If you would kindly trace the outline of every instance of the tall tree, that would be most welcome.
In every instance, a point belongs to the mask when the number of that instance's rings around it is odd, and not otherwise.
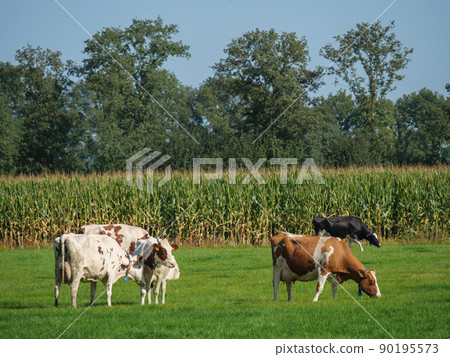
[[[410,60],[408,56],[414,51],[403,46],[392,31],[395,26],[394,20],[387,26],[382,26],[380,20],[371,25],[367,23],[357,24],[355,29],[350,30],[342,35],[335,36],[337,47],[329,44],[322,48],[320,54],[334,63],[329,72],[344,80],[349,87],[364,115],[362,125],[366,132],[371,143],[371,154],[378,158],[378,148],[382,143],[384,139],[380,134],[380,129],[385,121],[380,115],[380,108],[387,94],[395,89],[395,82],[401,80],[405,76],[400,73],[407,65]],[[389,123],[388,127],[394,124]]]
[[[21,129],[19,171],[29,173],[37,173],[46,171],[69,170],[73,169],[74,157],[69,157],[68,149],[72,141],[72,132],[76,114],[70,110],[68,96],[71,84],[69,69],[73,66],[70,61],[64,63],[61,58],[61,53],[32,47],[29,45],[16,52],[17,66],[8,63],[2,64],[0,72],[2,91],[15,119],[19,122]]]
[[[318,138],[317,143],[320,147],[324,157],[323,164],[342,167],[357,163],[360,154],[367,154],[366,148],[358,142],[358,127],[360,112],[352,96],[341,89],[335,94],[329,94],[326,98],[322,96],[314,99],[313,105],[314,109],[321,115],[323,126],[321,130],[321,137]]]
[[[396,119],[397,151],[397,162],[403,164],[413,164],[420,163],[425,164],[448,163],[450,155],[450,149],[449,145],[450,137],[450,100],[437,93],[427,89],[422,89],[417,93],[415,92],[398,99],[396,103],[397,114]]]
[[[200,89],[200,94],[203,99],[202,113],[213,130],[217,140],[226,143],[225,147],[232,148],[227,151],[232,155],[279,155],[281,151],[285,151],[296,134],[302,134],[311,126],[312,116],[305,105],[309,92],[318,87],[319,70],[311,70],[306,67],[310,59],[306,39],[297,37],[295,33],[278,33],[274,30],[264,31],[257,29],[231,41],[225,50],[226,57],[213,66],[214,76],[206,80]],[[275,121],[274,125],[259,138],[258,137]],[[297,101],[292,107],[287,109],[296,99]],[[251,144],[258,139],[255,145]]]
[[[94,159],[99,170],[124,169],[126,159],[145,146],[161,151],[166,150],[165,154],[174,155],[170,148],[176,140],[182,140],[188,145],[198,145],[189,136],[195,127],[189,108],[186,104],[187,98],[192,98],[189,89],[181,85],[173,74],[162,68],[169,57],[189,57],[188,46],[173,40],[173,36],[178,32],[176,25],[164,25],[161,18],[154,20],[134,20],[130,26],[124,29],[118,28],[107,28],[94,35],[94,39],[87,40],[84,52],[87,56],[78,72],[86,80],[86,89],[92,93],[93,97],[90,125],[94,139],[95,155]]]
[[[21,134],[20,122],[14,117],[6,99],[0,95],[0,174],[13,174],[17,172]]]

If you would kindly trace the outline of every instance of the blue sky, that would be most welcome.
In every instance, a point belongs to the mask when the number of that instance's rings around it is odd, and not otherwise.
[[[329,0],[311,1],[245,1],[228,0],[206,1],[185,1],[171,0],[161,1],[139,0],[120,1],[116,0],[57,0],[92,34],[105,27],[128,26],[134,18],[155,18],[160,15],[164,22],[178,25],[180,32],[176,38],[190,46],[191,59],[170,59],[166,65],[185,85],[197,86],[212,73],[211,66],[225,56],[223,51],[232,39],[256,28],[263,30],[273,28],[278,32],[295,32],[299,37],[305,36],[309,47],[312,67],[318,65],[327,66],[331,63],[318,55],[321,47],[333,41],[333,36],[344,33],[360,22],[373,22],[393,1],[348,0],[344,1]],[[415,48],[408,67],[403,73],[406,79],[397,83],[397,88],[389,97],[394,99],[425,87],[445,95],[445,84],[450,82],[450,57],[449,48],[450,22],[447,17],[450,12],[450,0],[397,0],[380,19],[385,26],[393,19],[396,23],[395,33],[404,46]],[[27,44],[61,51],[64,58],[80,62],[83,56],[84,41],[89,37],[58,5],[54,0],[12,0],[2,1],[0,15],[0,61],[14,61],[15,51]],[[336,87],[331,77],[318,93],[326,95],[346,86],[342,82]]]

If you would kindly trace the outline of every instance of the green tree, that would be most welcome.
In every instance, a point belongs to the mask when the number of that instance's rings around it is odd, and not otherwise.
[[[69,154],[71,144],[79,139],[72,137],[77,114],[70,109],[68,93],[70,92],[72,83],[70,79],[69,70],[73,64],[69,61],[64,63],[61,58],[61,53],[32,47],[29,45],[17,51],[16,56],[17,65],[3,63],[0,67],[1,88],[5,99],[21,129],[21,135],[18,164],[18,171],[28,173],[37,173],[45,171],[65,171],[74,169],[76,157]]]
[[[321,137],[317,141],[320,145],[324,160],[323,164],[339,167],[344,167],[356,163],[360,153],[368,154],[365,147],[359,144],[357,134],[359,129],[360,117],[360,111],[351,95],[340,89],[336,94],[329,94],[326,98],[322,96],[318,98],[314,99],[313,106],[322,119]]]
[[[424,88],[417,93],[415,92],[398,99],[396,103],[396,129],[397,141],[396,154],[398,163],[405,164],[415,164],[419,163],[432,165],[438,163],[448,163],[450,154],[449,142],[450,138],[450,100],[441,95],[428,89]]]
[[[355,29],[348,30],[345,34],[333,37],[337,43],[336,48],[329,44],[322,48],[320,54],[334,63],[329,72],[343,80],[348,86],[363,114],[361,125],[370,144],[371,154],[376,163],[382,160],[378,149],[386,140],[385,134],[391,138],[389,128],[393,126],[393,122],[386,123],[386,117],[382,117],[383,111],[383,101],[388,93],[395,89],[395,82],[403,79],[404,75],[400,74],[401,70],[405,68],[410,60],[408,57],[414,50],[404,47],[392,31],[395,25],[393,20],[388,26],[382,26],[379,20],[372,25],[365,23],[357,24]]]
[[[0,96],[0,174],[14,174],[17,170],[17,161],[19,157],[20,143],[21,137],[20,124],[14,117],[6,99]]]
[[[177,140],[184,142],[189,149],[197,145],[189,135],[195,130],[197,124],[192,118],[189,102],[193,97],[191,89],[180,84],[174,75],[161,67],[169,57],[189,57],[188,46],[172,40],[178,31],[176,25],[164,25],[161,18],[155,20],[134,20],[130,26],[124,29],[118,28],[107,28],[94,35],[94,39],[87,40],[84,52],[87,56],[77,71],[85,81],[86,89],[92,94],[92,104],[89,121],[89,127],[94,139],[91,146],[97,169],[101,170],[124,169],[127,158],[146,146],[173,156],[178,155],[174,160],[184,156],[185,152],[173,152]]]
[[[306,151],[305,146],[294,145],[293,140],[299,140],[306,137],[307,132],[314,129],[314,113],[305,106],[309,92],[318,87],[319,70],[311,70],[306,67],[310,59],[305,38],[297,38],[295,33],[278,33],[274,30],[264,31],[257,29],[231,41],[225,50],[226,57],[213,66],[214,76],[205,81],[199,91],[199,112],[212,130],[214,139],[219,142],[220,151],[235,157],[248,156],[278,156],[293,150],[298,153]],[[288,108],[295,101],[297,103]],[[267,129],[274,122],[273,126]]]

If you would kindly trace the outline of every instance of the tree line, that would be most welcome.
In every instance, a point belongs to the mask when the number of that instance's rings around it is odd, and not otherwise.
[[[312,157],[318,165],[341,167],[352,165],[409,164],[432,164],[449,163],[450,99],[426,88],[403,96],[394,102],[388,98],[411,58],[413,50],[404,46],[394,35],[394,21],[385,26],[379,21],[372,25],[363,23],[341,35],[335,36],[334,41],[321,49],[320,54],[333,64],[327,68],[311,65],[307,40],[292,33],[256,30],[248,32],[230,42],[224,50],[225,56],[213,66],[213,75],[196,88],[184,85],[163,66],[170,57],[189,58],[189,46],[172,38],[178,33],[177,25],[164,24],[161,18],[134,21],[128,28],[105,28],[86,41],[83,62],[63,61],[61,52],[27,46],[16,52],[16,64],[0,61],[0,174],[10,174],[54,172],[100,172],[125,169],[125,160],[145,147],[170,155],[172,167],[182,169],[191,168],[193,157],[250,158],[292,157],[301,159]],[[323,84],[325,76],[331,76],[348,88],[322,97],[314,94]]]

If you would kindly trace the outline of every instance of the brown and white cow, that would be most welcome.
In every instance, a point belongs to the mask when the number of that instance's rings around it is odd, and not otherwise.
[[[145,271],[144,273],[145,279],[142,284],[140,282],[141,302],[142,306],[145,302],[145,297],[148,296],[148,304],[151,304],[151,295],[148,293],[151,287],[153,282],[156,282],[153,292],[155,303],[158,304],[159,290],[161,286],[162,298],[162,304],[165,304],[166,281],[179,279],[180,271],[172,252],[176,250],[178,246],[174,244],[170,245],[166,239],[160,240],[149,235],[147,231],[139,227],[122,224],[93,224],[81,226],[81,233],[92,233],[106,235],[115,240],[124,249],[132,255],[138,244],[145,241],[151,244],[161,244],[167,251],[171,261],[175,261],[175,268],[170,268],[163,265],[157,265],[152,271],[149,266],[144,267]]]
[[[90,225],[86,225],[81,227],[80,232],[82,234],[97,234],[106,235],[111,238],[115,240],[121,247],[131,254],[132,254],[136,247],[137,242],[141,240],[145,240],[151,237],[148,232],[142,228],[124,224],[92,224]]]
[[[374,270],[369,270],[357,259],[344,241],[339,238],[331,237],[308,236],[296,235],[284,232],[279,232],[271,240],[273,267],[273,279],[274,301],[277,301],[277,293],[280,280],[287,283],[288,301],[292,301],[292,286],[294,281],[312,281],[317,279],[317,289],[313,301],[317,301],[327,280],[332,283],[333,297],[336,298],[338,285],[349,279],[354,280],[362,291],[372,297],[381,297]]]
[[[144,273],[145,279],[141,285],[140,283],[141,301],[141,305],[145,305],[145,297],[147,296],[148,305],[152,303],[151,296],[149,291],[154,282],[156,282],[155,286],[153,289],[153,295],[155,300],[155,304],[158,304],[158,298],[160,286],[162,293],[162,304],[165,304],[166,282],[168,280],[175,280],[179,278],[180,274],[178,265],[172,253],[179,247],[173,244],[169,244],[168,239],[163,239],[158,242],[165,250],[169,258],[173,265],[169,266],[158,264],[144,266]],[[146,254],[141,252],[145,251],[146,247],[156,243],[156,238],[151,237],[147,240],[138,242],[137,247],[133,254]]]
[[[76,309],[76,298],[80,282],[91,282],[91,305],[93,304],[96,294],[96,282],[101,281],[106,287],[107,305],[111,306],[112,285],[120,278],[127,275],[139,284],[145,284],[151,277],[145,277],[145,265],[153,269],[157,265],[162,265],[174,268],[175,264],[169,258],[166,249],[157,243],[151,245],[147,242],[139,242],[142,247],[140,255],[130,255],[114,240],[104,235],[90,234],[65,234],[54,241],[55,262],[55,306],[58,306],[58,300],[60,293],[60,286],[61,282],[70,283],[71,291],[72,306]]]
[[[165,266],[161,265],[153,272],[150,283],[152,287],[154,282],[155,284],[153,289],[153,293],[155,304],[158,304],[159,289],[161,288],[162,298],[160,303],[165,304],[165,300],[166,286],[167,280],[177,280],[180,275],[180,271],[177,263],[175,262],[175,268],[169,268]],[[145,293],[149,291],[142,291],[141,287],[141,296],[142,300],[141,304],[144,304],[143,300],[145,300]],[[148,303],[151,304],[151,298],[149,293],[148,296]],[[174,262],[176,257],[173,257]]]

